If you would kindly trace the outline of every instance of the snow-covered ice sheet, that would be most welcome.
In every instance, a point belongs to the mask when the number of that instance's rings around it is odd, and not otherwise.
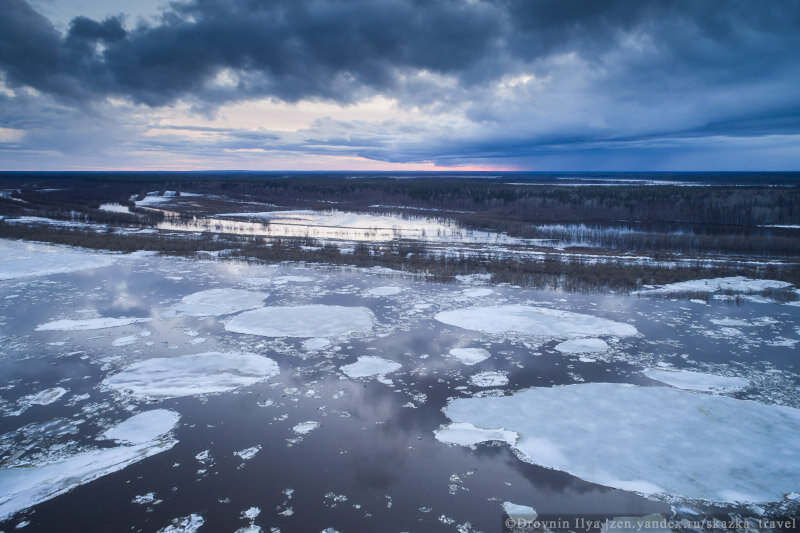
[[[636,328],[630,325],[590,315],[524,305],[502,305],[504,306],[477,307],[441,312],[435,315],[435,319],[443,323],[465,329],[495,334],[500,333],[515,332],[534,336],[555,337],[598,335],[628,336],[637,334]]]
[[[225,329],[232,332],[273,337],[318,337],[339,336],[370,331],[373,327],[374,315],[370,310],[364,307],[349,307],[330,305],[303,305],[305,306],[265,307],[239,314],[225,324]]]
[[[509,396],[453,399],[445,409],[445,415],[455,423],[468,423],[483,429],[503,428],[520,434],[514,447],[519,457],[528,462],[567,472],[588,481],[653,497],[675,497],[710,501],[747,503],[780,501],[784,495],[800,489],[800,451],[796,444],[800,438],[800,410],[792,408],[662,387],[641,387],[625,384],[592,383],[523,390]]]
[[[487,350],[480,348],[454,348],[449,351],[449,356],[456,359],[463,364],[470,366],[481,362],[489,358],[490,354]]]
[[[225,392],[266,380],[278,374],[279,370],[277,363],[271,359],[251,353],[229,353],[209,352],[195,355],[187,355],[169,358],[156,358],[138,362],[107,378],[102,382],[105,387],[138,397],[160,399],[204,394]]]
[[[607,351],[609,349],[609,345],[604,340],[596,338],[578,338],[565,341],[555,346],[556,350],[563,353],[577,354],[586,353],[598,353]]]
[[[706,373],[682,370],[671,370],[659,368],[650,368],[643,371],[644,376],[679,389],[707,392],[731,392],[743,389],[749,386],[749,382],[746,378],[715,375]]]
[[[150,322],[151,318],[122,317],[116,318],[101,317],[103,318],[77,319],[66,319],[53,321],[38,325],[35,331],[80,331],[104,329],[125,326],[137,323]]]
[[[155,423],[154,428],[139,423],[148,418],[146,412],[131,417],[137,421],[129,425],[131,418],[105,433],[114,433],[119,428],[120,435],[130,437],[130,431],[135,424],[149,439],[137,439],[134,444],[86,451],[69,457],[38,465],[6,468],[0,469],[0,520],[4,520],[20,510],[25,509],[64,493],[78,486],[117,471],[151,456],[170,449],[178,442],[167,436],[180,419],[176,412],[166,411],[170,416],[160,414],[148,420]],[[172,425],[165,424],[167,420],[172,420]]]
[[[112,265],[116,260],[114,255],[80,251],[68,248],[0,239],[0,280],[4,280],[63,273],[100,268]]]
[[[359,356],[356,362],[340,367],[340,370],[349,377],[356,378],[378,376],[383,376],[388,373],[394,372],[401,368],[401,364],[375,356]]]
[[[265,299],[269,297],[269,293],[226,288],[201,291],[184,297],[181,301],[173,306],[170,310],[178,316],[218,316],[236,313],[261,307]]]

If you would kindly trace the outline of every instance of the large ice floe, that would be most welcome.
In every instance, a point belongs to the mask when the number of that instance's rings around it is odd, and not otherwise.
[[[0,239],[0,280],[73,272],[110,266],[116,261],[114,255],[80,251],[62,247],[12,241]]]
[[[691,292],[710,293],[724,291],[740,293],[759,292],[771,289],[784,289],[792,286],[792,283],[774,280],[766,280],[752,279],[741,276],[730,277],[694,280],[673,283],[650,289],[639,291],[639,294],[666,294]]]
[[[151,318],[122,317],[117,318],[100,317],[102,318],[78,319],[66,319],[53,321],[38,325],[35,331],[80,331],[104,329],[130,325],[137,323],[150,322]]]
[[[371,331],[375,315],[366,307],[350,307],[330,305],[303,305],[305,306],[265,307],[239,314],[226,323],[225,329],[232,332],[274,337],[323,337],[338,336]]]
[[[680,389],[707,392],[731,392],[743,389],[749,386],[749,380],[739,377],[723,376],[691,371],[681,370],[675,370],[656,368],[650,368],[643,371],[644,375],[651,379],[671,386]]]
[[[627,336],[638,334],[636,328],[630,325],[594,316],[540,307],[521,305],[503,305],[488,307],[475,307],[441,312],[435,315],[435,319],[443,323],[465,329],[494,334],[513,332],[542,337],[560,337],[598,335]]]
[[[224,288],[222,289],[212,289],[199,292],[183,297],[181,301],[173,306],[166,312],[165,317],[173,313],[178,316],[215,316],[226,315],[257,308],[262,306],[264,299],[268,298],[270,293]]]
[[[453,423],[437,432],[438,440],[473,443],[480,433],[469,438],[456,436],[466,423],[488,432],[485,440],[509,440],[506,431],[520,435],[512,447],[523,461],[567,472],[590,482],[658,498],[681,498],[715,502],[746,503],[781,501],[784,495],[800,489],[800,411],[792,408],[662,387],[641,387],[627,384],[591,383],[522,390],[510,396],[453,399],[443,411]],[[448,440],[441,437],[449,434],[456,435]]]
[[[104,386],[122,393],[144,398],[161,399],[203,394],[227,392],[266,380],[278,374],[279,370],[277,363],[271,359],[251,353],[229,353],[209,352],[200,354],[146,360],[132,364],[118,373],[107,378],[102,382]]]
[[[171,449],[178,441],[168,436],[179,421],[179,415],[173,411],[157,410],[141,413],[134,416],[107,431],[104,436],[126,444],[121,446],[90,450],[42,464],[6,468],[0,469],[0,520],[4,520],[17,512],[67,492],[76,487],[117,471],[151,456]]]

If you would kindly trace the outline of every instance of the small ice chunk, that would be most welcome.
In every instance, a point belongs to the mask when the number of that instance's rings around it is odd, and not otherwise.
[[[349,307],[329,305],[303,305],[305,306],[265,307],[245,312],[236,316],[225,324],[225,329],[232,332],[273,337],[326,337],[368,332],[373,328],[374,316],[370,310],[364,307]]]
[[[470,377],[470,382],[474,385],[480,387],[494,387],[507,385],[509,381],[507,376],[505,373],[496,371],[488,371],[484,372],[481,372]]]
[[[173,519],[171,524],[159,530],[158,533],[195,533],[205,522],[204,518],[200,515],[194,513],[187,516]]]
[[[238,451],[234,452],[234,456],[235,455],[246,461],[253,458],[261,449],[260,444],[255,446]]]
[[[137,341],[137,336],[126,336],[115,339],[111,344],[115,347],[120,347],[127,346],[133,344]]]
[[[174,411],[163,409],[156,409],[137,414],[131,417],[103,433],[103,437],[120,443],[141,444],[155,439],[171,431],[178,423],[180,416]]]
[[[170,358],[155,358],[136,363],[105,379],[102,383],[105,387],[127,394],[143,398],[161,399],[203,394],[225,392],[266,380],[278,374],[279,370],[277,363],[271,359],[251,353],[229,353],[210,352],[194,355],[187,355]]]
[[[519,437],[515,432],[502,429],[484,429],[476,427],[469,423],[452,423],[434,431],[435,438],[440,442],[465,446],[473,446],[481,442],[500,441],[514,445]]]
[[[226,288],[212,289],[191,294],[182,298],[180,302],[172,306],[171,310],[175,312],[177,316],[218,316],[231,314],[261,307],[265,299],[269,297],[269,293]]]
[[[565,341],[555,346],[556,350],[563,353],[577,354],[584,353],[598,353],[603,352],[609,349],[609,345],[604,340],[596,338],[578,338]]]
[[[454,348],[449,351],[450,356],[458,360],[462,364],[471,366],[481,362],[489,358],[491,354],[487,350],[479,348]]]
[[[304,435],[309,433],[319,427],[319,423],[315,421],[308,421],[299,423],[292,428],[293,432],[297,434]]]
[[[371,377],[376,376],[381,377],[388,373],[394,372],[401,368],[402,364],[375,356],[359,356],[356,362],[339,367],[341,371],[351,378]]]
[[[380,286],[382,287],[377,287],[366,290],[364,294],[368,296],[378,297],[395,295],[400,293],[403,290],[397,286]]]
[[[41,324],[36,327],[36,331],[79,331],[105,329],[129,325],[136,323],[148,322],[152,320],[151,318],[120,317],[122,318],[103,318],[81,319],[76,320],[70,319],[59,320]]]
[[[504,305],[489,307],[477,307],[441,312],[434,316],[437,321],[465,329],[495,334],[512,332],[545,337],[556,337],[594,335],[632,336],[637,334],[636,328],[630,325],[590,315],[574,313],[546,308],[521,305]]]
[[[494,291],[488,288],[473,288],[471,289],[467,289],[462,292],[463,296],[471,298],[483,297],[492,294]]]
[[[55,388],[46,389],[35,394],[26,397],[26,403],[37,405],[48,405],[60,399],[63,395],[67,393],[67,390],[61,387],[53,387]]]
[[[538,515],[533,507],[517,504],[507,501],[502,504],[504,512],[511,518],[521,520],[526,520],[535,521]]]
[[[251,520],[253,520],[258,517],[261,512],[261,508],[257,507],[254,506],[249,508],[242,513],[245,518]]]
[[[331,341],[325,338],[315,337],[306,340],[302,342],[304,348],[309,351],[314,351],[322,349],[327,347],[331,345]]]
[[[749,380],[738,377],[722,376],[699,372],[680,370],[668,370],[662,369],[650,368],[643,371],[644,376],[679,389],[709,392],[731,392],[743,389],[749,386]]]
[[[150,492],[145,494],[135,496],[131,502],[142,505],[147,505],[155,502],[156,500],[154,492]]]

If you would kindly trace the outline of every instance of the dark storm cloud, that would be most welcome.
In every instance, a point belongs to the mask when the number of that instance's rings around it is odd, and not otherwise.
[[[290,101],[312,97],[349,101],[363,90],[383,92],[400,89],[403,72],[423,70],[456,77],[463,84],[478,84],[500,77],[517,64],[564,52],[573,52],[590,61],[601,61],[626,38],[646,36],[656,41],[656,53],[641,60],[634,72],[645,86],[670,74],[677,85],[708,76],[721,78],[762,75],[792,60],[800,44],[800,5],[797,1],[769,2],[605,1],[509,0],[492,2],[389,0],[270,0],[200,0],[173,4],[157,24],[142,25],[126,32],[117,18],[98,22],[83,17],[75,18],[64,36],[23,0],[6,0],[0,26],[0,63],[9,84],[29,86],[70,99],[88,99],[101,95],[125,96],[150,105],[163,105],[186,95],[215,102],[267,95]],[[207,85],[225,67],[241,73],[237,86],[215,90]]]

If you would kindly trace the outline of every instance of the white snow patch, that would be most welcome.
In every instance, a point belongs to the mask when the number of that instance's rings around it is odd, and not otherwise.
[[[744,378],[715,375],[706,373],[682,370],[671,370],[650,368],[643,371],[644,376],[679,389],[707,392],[731,392],[743,389],[749,386],[749,380]]]
[[[539,307],[520,305],[504,305],[489,307],[477,307],[441,312],[435,315],[435,319],[443,323],[471,330],[487,333],[499,333],[516,332],[535,336],[552,337],[600,335],[630,336],[638,333],[633,326],[593,316]]]
[[[4,280],[36,276],[41,276],[100,268],[112,265],[116,260],[113,255],[79,251],[60,247],[0,239],[0,280]]]
[[[462,290],[462,295],[466,297],[473,298],[488,296],[494,292],[492,289],[486,288],[474,288],[470,289]]]
[[[351,378],[371,377],[376,376],[383,377],[385,374],[394,372],[401,368],[402,364],[375,356],[359,356],[356,362],[339,367],[341,371]]]
[[[167,437],[174,425],[169,427],[161,424],[147,429],[147,435],[150,439],[141,439],[135,444],[87,451],[59,460],[38,465],[6,468],[0,469],[0,520],[4,520],[17,512],[67,492],[76,487],[117,471],[151,456],[171,449],[178,441]],[[126,425],[130,419],[120,423],[122,434],[127,433]],[[176,424],[179,417],[177,413],[173,413],[172,419]],[[163,431],[157,434],[156,429]]]
[[[371,331],[375,315],[366,307],[348,307],[329,305],[306,305],[289,307],[267,307],[245,312],[236,316],[225,324],[225,329],[232,332],[274,337],[319,337],[338,336]]]
[[[370,296],[378,297],[385,296],[390,296],[398,294],[403,290],[397,286],[382,286],[380,287],[376,287],[365,291],[365,295]]]
[[[484,372],[481,372],[470,377],[470,382],[474,385],[480,387],[490,387],[503,386],[508,384],[508,378],[505,373],[496,371],[488,371]]]
[[[170,308],[178,316],[217,316],[231,314],[257,308],[263,306],[263,300],[269,297],[269,293],[226,288],[222,289],[211,289],[191,294],[182,298],[180,302]]]
[[[203,394],[225,392],[266,380],[278,374],[279,370],[277,363],[271,359],[251,353],[229,353],[209,352],[195,355],[187,355],[170,358],[156,358],[135,363],[118,373],[107,378],[102,382],[104,386],[123,393],[143,398],[161,399]]]
[[[41,324],[36,327],[36,331],[80,331],[104,329],[124,326],[137,323],[148,322],[152,320],[151,318],[137,318],[131,317],[109,318],[102,318],[80,319],[75,320],[71,319],[64,319]]]
[[[470,366],[481,362],[489,358],[491,354],[487,350],[479,348],[454,348],[449,351],[449,355],[463,364]]]
[[[577,354],[588,353],[599,353],[609,350],[609,346],[604,340],[596,338],[578,338],[576,339],[570,339],[555,346],[556,350],[563,353]]]
[[[300,423],[296,424],[292,429],[296,434],[304,435],[309,433],[319,427],[319,423],[315,421],[307,421]]]
[[[434,431],[434,435],[437,440],[444,443],[466,446],[473,446],[481,442],[500,441],[505,442],[511,445],[516,443],[518,436],[515,432],[502,429],[484,429],[476,427],[469,423],[452,423]]]
[[[510,396],[454,399],[445,407],[445,414],[454,422],[489,428],[504,427],[517,432],[520,437],[514,446],[520,458],[528,462],[567,472],[588,481],[650,496],[674,496],[708,501],[749,503],[777,501],[800,486],[800,463],[796,443],[800,437],[800,409],[659,387],[639,387],[625,384],[591,383],[524,390]]]
[[[164,409],[156,409],[137,414],[120,423],[102,434],[103,438],[114,440],[119,443],[132,444],[142,444],[156,439],[172,430],[177,424],[180,418],[178,413]]]

